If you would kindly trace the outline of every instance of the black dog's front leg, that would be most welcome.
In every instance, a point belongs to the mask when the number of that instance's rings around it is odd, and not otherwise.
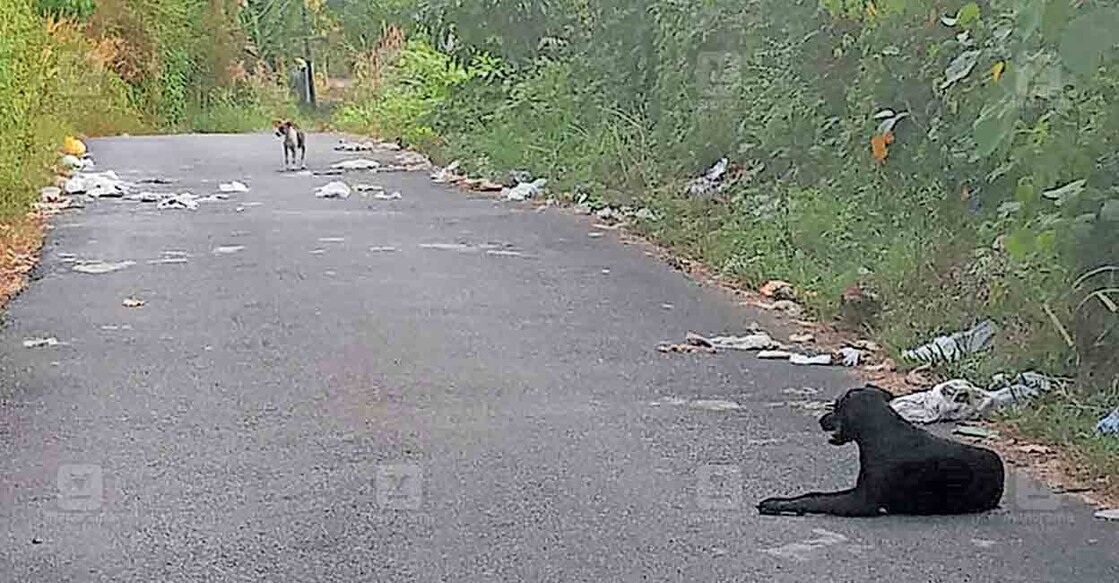
[[[831,493],[812,493],[792,498],[771,498],[764,500],[757,506],[760,514],[771,515],[793,514],[797,515],[812,514],[825,514],[850,517],[875,516],[879,514],[879,509],[876,504],[869,502],[864,495],[855,489]]]

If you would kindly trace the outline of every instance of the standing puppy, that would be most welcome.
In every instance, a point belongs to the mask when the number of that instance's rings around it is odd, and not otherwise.
[[[296,127],[293,121],[287,120],[278,121],[274,124],[277,137],[283,138],[284,158],[284,170],[290,169],[290,165],[295,162],[298,151],[301,170],[305,168],[306,140],[304,132]]]
[[[876,387],[849,390],[835,405],[834,410],[820,419],[821,428],[831,434],[830,443],[838,445],[854,442],[858,445],[860,466],[854,489],[831,493],[812,493],[793,498],[772,498],[762,501],[757,508],[763,514],[827,514],[843,516],[876,516],[881,514],[944,515],[984,512],[998,507],[1004,488],[1004,466],[999,456],[992,451],[937,437],[911,424],[898,415],[890,406],[891,394]]]

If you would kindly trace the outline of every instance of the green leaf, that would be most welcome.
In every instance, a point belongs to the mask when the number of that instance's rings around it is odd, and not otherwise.
[[[979,7],[974,1],[963,6],[959,11],[956,17],[957,22],[960,27],[965,27],[969,24],[978,20],[981,14],[981,11]]]
[[[1036,241],[1034,234],[1027,229],[1024,228],[1016,230],[1008,235],[1005,240],[1005,244],[1007,251],[1013,259],[1020,262],[1026,260],[1033,252]]]
[[[1029,205],[1039,201],[1039,194],[1036,187],[1026,179],[1020,181],[1015,192],[1015,200],[1018,202]]]
[[[1099,8],[1083,14],[1072,21],[1062,36],[1059,52],[1063,63],[1068,69],[1078,74],[1085,75],[1092,75],[1103,61],[1110,56],[1119,40],[1119,36],[1114,33],[1119,27],[1119,9],[1111,8]]]
[[[973,130],[976,146],[975,159],[980,159],[988,157],[997,151],[1012,134],[1020,113],[1017,103],[1011,99],[1004,99],[996,103],[984,107],[979,117],[973,125]]]
[[[1047,230],[1038,235],[1035,242],[1037,250],[1046,254],[1051,254],[1056,250],[1057,238],[1057,232],[1053,230]]]

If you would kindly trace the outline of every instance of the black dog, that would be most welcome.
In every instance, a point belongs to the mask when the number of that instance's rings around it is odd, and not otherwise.
[[[998,455],[991,451],[937,437],[912,425],[897,414],[889,405],[892,395],[883,389],[869,386],[847,392],[820,421],[821,428],[831,433],[830,444],[841,445],[854,441],[860,450],[860,469],[855,488],[833,493],[813,493],[793,498],[772,498],[762,501],[757,507],[762,514],[827,514],[843,516],[876,516],[882,514],[936,515],[975,513],[995,509],[999,504],[1004,489],[1004,466]]]

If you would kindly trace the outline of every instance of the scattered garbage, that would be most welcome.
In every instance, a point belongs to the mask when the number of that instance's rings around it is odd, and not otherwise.
[[[374,195],[373,198],[377,200],[387,201],[391,201],[402,200],[402,194],[396,191],[387,194],[383,192]]]
[[[1038,373],[1027,372],[1014,377],[996,376],[989,390],[980,389],[967,380],[957,379],[942,383],[930,390],[896,398],[890,405],[904,418],[913,423],[925,424],[948,421],[967,421],[981,418],[991,411],[1018,403],[1049,391],[1058,381]]]
[[[343,243],[347,240],[343,237],[325,237],[320,239],[319,237],[318,242],[323,243]]]
[[[359,193],[380,192],[384,192],[385,190],[384,186],[369,184],[358,184],[353,187],[353,190]]]
[[[1110,521],[1119,521],[1119,509],[1110,509],[1108,510],[1103,510],[1095,513],[1094,516],[1097,519],[1105,520]]]
[[[791,317],[798,318],[802,316],[804,312],[804,308],[794,301],[788,300],[780,300],[771,303],[763,302],[751,302],[751,305],[770,311],[777,311],[782,312]]]
[[[839,354],[841,358],[842,365],[846,367],[858,367],[862,358],[862,352],[856,348],[850,347],[844,347],[840,349]]]
[[[78,173],[66,180],[62,189],[68,194],[82,194],[94,198],[102,198],[123,197],[127,192],[128,186],[113,170],[99,173]]]
[[[820,390],[812,387],[803,387],[799,388],[795,387],[790,387],[783,390],[782,393],[784,394],[796,396],[807,397],[813,396],[819,394]]]
[[[396,252],[397,248],[389,246],[380,246],[376,247],[371,247],[369,251],[376,253],[389,253]]]
[[[712,399],[704,399],[692,401],[688,404],[689,408],[703,410],[720,412],[729,411],[734,411],[744,409],[741,405],[733,401]]]
[[[1099,433],[1108,435],[1119,434],[1119,409],[1116,409],[1099,421],[1096,427],[1096,431]]]
[[[720,191],[724,185],[724,179],[729,167],[729,158],[722,158],[703,175],[693,180],[689,185],[688,190],[691,195],[696,196],[705,196]]]
[[[789,358],[789,362],[794,365],[805,366],[830,366],[833,360],[831,354],[810,355],[794,354]]]
[[[124,269],[136,264],[132,261],[124,261],[122,262],[103,262],[83,263],[72,266],[72,270],[80,273],[97,275],[110,273]]]
[[[129,297],[122,301],[122,306],[128,308],[140,308],[146,306],[146,301],[133,297]]]
[[[454,161],[446,167],[438,169],[430,176],[432,180],[437,183],[448,183],[458,178],[458,170],[461,164],[460,161]]]
[[[70,172],[84,169],[86,166],[86,162],[80,158],[69,154],[62,157],[59,162],[64,170]]]
[[[762,351],[779,347],[778,343],[773,340],[768,334],[759,331],[745,336],[722,336],[709,338],[693,332],[687,333],[684,344],[661,343],[657,349],[662,352],[715,352],[721,350]]]
[[[655,407],[661,406],[686,407],[693,409],[720,412],[743,410],[743,406],[736,402],[728,400],[718,399],[701,399],[691,400],[675,397],[665,397],[649,403]]]
[[[486,252],[489,256],[510,257],[525,257],[524,253],[519,251],[507,250],[490,250]]]
[[[370,141],[358,142],[353,142],[342,140],[333,148],[337,151],[350,152],[361,152],[372,151],[378,148],[376,143]]]
[[[63,344],[57,338],[52,337],[48,338],[38,338],[26,339],[22,342],[24,347],[33,349],[38,348],[59,346]]]
[[[510,189],[503,189],[502,194],[503,198],[508,201],[523,201],[535,198],[542,193],[544,188],[548,182],[547,179],[539,179],[528,183],[521,183]]]
[[[429,170],[432,166],[431,161],[424,155],[416,152],[406,151],[397,155],[395,159],[397,165],[392,169],[397,169],[405,171],[424,171]]]
[[[792,358],[795,353],[781,350],[766,350],[758,353],[757,356],[759,359],[772,360],[788,360]]]
[[[795,301],[796,297],[793,287],[790,283],[779,280],[773,280],[764,284],[759,290],[761,294],[768,298],[772,298],[778,300]]]
[[[317,198],[336,199],[347,199],[351,196],[352,192],[351,188],[344,182],[336,181],[327,184],[317,189],[315,194]]]
[[[981,439],[996,439],[1000,436],[999,432],[980,427],[964,425],[959,425],[953,429],[953,434]]]
[[[422,244],[418,246],[422,249],[464,252],[471,252],[475,250],[473,246],[465,244],[453,243],[436,243],[432,244]]]
[[[214,249],[213,252],[216,255],[227,255],[239,253],[245,249],[245,246],[231,245],[229,246],[221,246]]]
[[[162,210],[197,210],[199,206],[199,198],[188,192],[179,194],[173,194],[165,197],[158,201],[157,209]]]
[[[970,330],[947,336],[941,336],[927,344],[905,352],[903,356],[908,360],[931,365],[956,362],[968,355],[979,353],[989,348],[997,331],[997,327],[994,322],[987,320],[979,324]]]
[[[381,167],[381,163],[375,160],[367,159],[357,159],[353,160],[349,160],[336,163],[331,166],[331,169],[346,171],[353,171],[376,170]]]
[[[162,177],[153,177],[151,178],[147,178],[137,181],[137,184],[166,185],[170,185],[174,183],[173,180]]]
[[[219,186],[219,191],[225,193],[246,193],[250,190],[248,186],[241,182],[237,181],[235,181],[228,183],[221,183]]]

